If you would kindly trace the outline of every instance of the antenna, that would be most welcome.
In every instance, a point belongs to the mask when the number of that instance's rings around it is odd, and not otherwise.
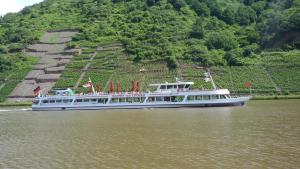
[[[206,72],[204,74],[206,78],[204,79],[209,79],[206,81],[210,81],[212,85],[214,90],[218,89],[217,88],[211,75],[210,70],[209,68],[206,68]]]

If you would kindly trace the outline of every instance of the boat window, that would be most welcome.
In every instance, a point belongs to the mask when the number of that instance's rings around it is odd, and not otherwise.
[[[184,85],[178,85],[178,88],[182,89],[183,87],[184,89]]]
[[[56,103],[61,103],[63,101],[61,100],[56,100]]]
[[[212,95],[212,98],[210,99],[216,100],[214,99],[218,99],[218,95]]]
[[[176,85],[174,85],[173,88],[176,89],[179,87]]]
[[[220,95],[220,99],[226,99],[225,95]]]
[[[203,95],[203,100],[210,100],[210,95]]]
[[[156,97],[156,101],[159,102],[159,101],[163,101],[163,97]]]
[[[103,104],[107,103],[107,100],[109,99],[105,98],[100,98],[102,99],[98,99],[98,103],[103,103]]]
[[[171,85],[167,85],[167,89],[172,89],[173,86]]]
[[[200,95],[196,96],[195,95],[195,100],[202,100],[202,96]]]
[[[83,102],[89,102],[89,99],[84,99]]]
[[[132,102],[132,98],[126,98],[126,102],[131,103]]]
[[[43,100],[43,103],[48,103],[48,100]]]
[[[112,98],[111,101],[113,103],[118,103],[119,102],[119,98]]]
[[[185,88],[189,88],[190,86],[190,84],[186,84],[185,87]]]
[[[136,97],[132,100],[135,102],[140,102],[140,98],[138,97]]]
[[[68,99],[65,99],[64,98],[63,103],[67,103],[71,100]]]
[[[97,102],[97,99],[91,99],[92,102]]]
[[[162,89],[166,89],[166,87],[167,86],[163,85],[159,88]]]
[[[55,100],[50,100],[50,103],[55,103]]]
[[[155,102],[155,97],[149,97],[147,101],[148,102]]]
[[[120,102],[124,103],[125,101],[126,103],[126,99],[124,98],[120,98],[119,101]]]
[[[145,97],[141,97],[141,103],[145,101]]]
[[[191,95],[187,97],[187,100],[191,101],[195,100],[195,96]]]
[[[171,97],[164,97],[164,101],[170,102],[171,101]]]
[[[172,102],[182,102],[184,100],[184,96],[172,96],[171,99]]]
[[[76,99],[76,102],[82,102],[82,99]]]

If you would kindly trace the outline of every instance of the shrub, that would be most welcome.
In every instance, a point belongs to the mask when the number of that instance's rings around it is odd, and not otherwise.
[[[193,0],[191,3],[191,8],[196,12],[198,16],[209,16],[210,14],[210,10],[206,4],[202,2],[200,2],[197,0]]]
[[[207,39],[206,40],[206,44],[209,49],[224,49],[225,51],[229,51],[229,50],[237,48],[238,44],[234,35],[228,32],[213,32],[209,34]]]
[[[2,53],[3,54],[7,54],[8,52],[8,48],[6,46],[2,45],[0,45],[0,55]]]

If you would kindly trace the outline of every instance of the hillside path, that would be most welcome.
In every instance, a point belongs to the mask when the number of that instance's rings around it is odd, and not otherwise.
[[[265,66],[262,66],[262,68],[265,72],[272,84],[278,93],[282,93],[282,89],[275,83],[272,77],[268,71]]]
[[[78,88],[86,73],[86,72],[88,69],[91,63],[94,59],[97,54],[97,52],[93,52],[95,53],[91,54],[91,59],[90,57],[89,61],[82,70],[82,72],[79,78],[75,84],[74,87],[74,89],[77,89]]]

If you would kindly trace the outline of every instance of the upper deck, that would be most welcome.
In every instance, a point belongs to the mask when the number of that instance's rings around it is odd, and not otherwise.
[[[194,82],[184,82],[178,81],[174,83],[170,83],[166,82],[167,83],[150,84],[149,86],[153,87],[157,87],[156,88],[155,92],[168,92],[185,91],[189,91],[191,85],[194,85]]]

